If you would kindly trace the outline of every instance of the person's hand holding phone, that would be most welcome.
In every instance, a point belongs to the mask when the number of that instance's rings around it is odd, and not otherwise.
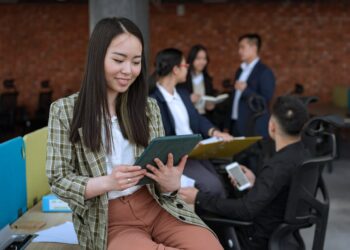
[[[250,169],[243,165],[239,165],[239,166],[244,174],[248,180],[250,184],[250,188],[254,186],[255,180],[256,178],[254,174]],[[229,175],[229,176],[231,183],[234,187],[238,187],[240,185],[236,182],[238,181],[233,176]]]
[[[255,176],[249,169],[244,166],[240,166],[237,162],[233,162],[225,167],[231,181],[231,184],[239,190],[242,191],[253,186],[255,182]]]

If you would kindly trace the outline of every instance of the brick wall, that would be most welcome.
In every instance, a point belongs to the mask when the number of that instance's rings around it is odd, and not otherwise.
[[[306,94],[321,96],[321,102],[328,103],[331,99],[331,90],[334,85],[345,85],[350,86],[350,2],[346,4],[339,1],[332,1],[333,3],[292,3],[288,1],[275,3],[271,1],[263,3],[244,3],[217,4],[185,4],[185,16],[176,16],[176,4],[165,4],[160,7],[152,6],[150,15],[151,29],[151,56],[153,60],[157,51],[165,47],[174,46],[181,49],[187,53],[190,47],[196,43],[201,43],[208,48],[211,60],[209,70],[214,77],[215,85],[219,88],[222,80],[226,78],[232,78],[233,74],[240,63],[237,51],[237,39],[241,34],[249,32],[257,32],[261,34],[263,41],[261,57],[273,70],[277,78],[277,96],[293,89],[296,81],[305,85]]]
[[[2,83],[3,79],[10,78],[14,78],[19,94],[19,104],[27,107],[32,115],[37,105],[41,80],[49,79],[54,92],[53,98],[56,99],[64,95],[70,91],[75,91],[79,89],[81,77],[83,71],[89,33],[88,28],[88,6],[85,4],[0,4],[0,91],[3,88]]]
[[[304,83],[307,94],[320,96],[323,103],[331,101],[331,90],[334,85],[350,85],[348,74],[350,70],[350,12],[350,3],[288,3],[284,3],[263,3],[197,4],[185,4],[185,16],[176,16],[176,4],[164,4],[160,7],[150,6],[150,17],[151,61],[153,62],[156,51],[171,46],[178,47],[187,53],[192,44],[201,43],[208,47],[211,59],[209,70],[213,76],[215,85],[219,88],[221,81],[226,78],[232,78],[233,73],[240,63],[237,53],[237,36],[247,32],[259,32],[263,38],[262,58],[275,72],[277,79],[277,95],[293,89],[295,82]],[[79,88],[84,65],[88,38],[88,4],[0,4],[0,92],[2,88],[2,80],[8,78],[15,78],[20,95],[18,104],[25,105],[33,113],[37,104],[40,82],[45,79],[50,79],[55,99]]]

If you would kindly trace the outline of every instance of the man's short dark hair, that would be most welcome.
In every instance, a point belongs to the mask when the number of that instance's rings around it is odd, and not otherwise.
[[[244,39],[246,39],[250,42],[249,43],[253,44],[257,46],[257,51],[259,52],[261,48],[262,44],[262,40],[260,35],[256,33],[247,33],[249,34],[245,34],[239,37],[238,42],[240,42]]]
[[[294,136],[300,135],[301,132],[305,123],[308,121],[309,117],[308,113],[307,108],[299,98],[295,96],[281,96],[276,99],[273,105],[272,110],[272,115],[276,118],[278,123],[281,127],[284,132],[289,135]]]

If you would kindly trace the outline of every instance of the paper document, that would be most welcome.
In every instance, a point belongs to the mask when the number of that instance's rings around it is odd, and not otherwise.
[[[76,233],[72,222],[65,222],[63,224],[49,228],[48,229],[37,232],[38,236],[32,241],[34,242],[54,242],[59,243],[74,244],[78,244],[78,241]]]
[[[229,95],[225,93],[226,94],[222,94],[215,97],[213,96],[203,96],[202,99],[203,100],[207,102],[211,102],[215,104],[221,103],[222,102],[229,97]]]
[[[181,178],[181,188],[190,187],[194,187],[195,183],[195,180],[191,178],[184,175],[182,175]]]
[[[202,140],[201,142],[200,140],[200,144],[204,144],[203,145],[219,142],[224,140],[223,139],[219,137],[210,137],[210,138]]]
[[[219,137],[210,137],[210,138],[202,140],[201,142],[200,140],[200,144],[204,145],[209,144],[215,143],[223,141],[223,139]],[[241,140],[247,138],[243,136],[240,137],[234,137],[234,140]]]

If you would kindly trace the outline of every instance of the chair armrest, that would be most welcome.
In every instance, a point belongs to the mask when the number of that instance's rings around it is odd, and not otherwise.
[[[207,213],[203,215],[201,215],[201,217],[204,221],[205,222],[209,224],[213,224],[223,226],[248,226],[253,224],[253,222],[251,221],[242,221],[230,219],[211,213]]]

